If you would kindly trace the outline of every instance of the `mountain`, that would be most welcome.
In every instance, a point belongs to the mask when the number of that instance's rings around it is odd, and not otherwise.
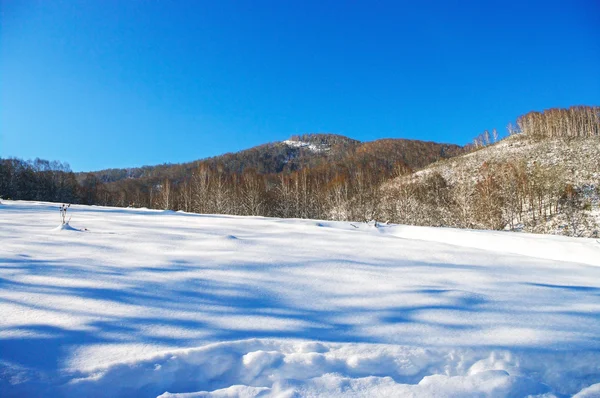
[[[363,164],[370,163],[387,170],[392,168],[400,162],[411,169],[419,169],[435,161],[451,157],[464,152],[463,148],[458,145],[402,139],[382,139],[370,142],[362,142],[344,136],[333,134],[307,134],[298,136],[292,136],[288,140],[261,145],[234,153],[229,153],[205,159],[179,164],[169,164],[121,169],[109,169],[90,172],[103,183],[109,183],[127,179],[148,179],[158,181],[167,177],[177,182],[183,180],[202,164],[215,168],[219,167],[226,173],[242,173],[247,169],[252,169],[261,174],[270,174],[287,173],[313,167],[336,164],[350,165],[356,163]],[[78,180],[82,181],[89,173],[78,173]]]

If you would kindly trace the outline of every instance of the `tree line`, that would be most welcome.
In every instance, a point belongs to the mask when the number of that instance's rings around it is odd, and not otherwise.
[[[288,173],[262,174],[253,168],[245,168],[242,173],[229,172],[219,163],[201,161],[188,178],[173,180],[166,178],[127,179],[105,184],[91,172],[78,180],[67,164],[37,159],[31,162],[12,158],[0,160],[0,197],[7,199],[47,201],[123,207],[138,207],[206,213],[299,218],[355,218],[366,219],[374,215],[373,198],[377,196],[378,187],[385,180],[400,172],[407,173],[411,170],[401,162],[381,164],[375,161],[354,164],[346,163],[331,165],[325,164]]]
[[[0,197],[21,200],[48,201],[74,203],[80,202],[82,190],[68,164],[56,161],[50,161],[38,159],[31,161],[25,161],[14,158],[4,159],[0,158]]]
[[[600,106],[573,106],[567,109],[561,108],[554,108],[546,110],[542,112],[530,112],[517,118],[517,129],[510,132],[515,133],[522,133],[533,137],[564,138],[600,136]]]

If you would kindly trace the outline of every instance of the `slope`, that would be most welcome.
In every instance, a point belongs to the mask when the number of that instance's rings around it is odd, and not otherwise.
[[[394,226],[377,227],[339,222],[200,215],[166,211],[79,206],[73,206],[72,230],[54,230],[59,220],[56,204],[4,201],[0,209],[0,387],[3,396],[173,396],[178,393],[194,393],[186,396],[505,396],[593,394],[600,382],[600,245],[596,240],[492,232]]]
[[[563,234],[573,236],[599,237],[600,229],[600,136],[566,138],[562,137],[546,138],[518,134],[509,137],[493,145],[481,148],[470,153],[435,162],[412,174],[395,178],[382,185],[382,192],[388,205],[383,207],[389,211],[381,217],[397,222],[420,225],[439,225],[469,228],[510,229],[540,233]]]

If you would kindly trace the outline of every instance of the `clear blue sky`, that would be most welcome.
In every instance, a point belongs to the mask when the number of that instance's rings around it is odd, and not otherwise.
[[[75,171],[187,161],[237,150],[307,132],[332,132],[363,140],[398,137],[465,144],[485,129],[504,130],[507,123],[527,111],[579,104],[600,105],[600,0],[540,1],[278,1],[136,1],[132,0],[58,1],[0,0],[0,156],[68,161]]]

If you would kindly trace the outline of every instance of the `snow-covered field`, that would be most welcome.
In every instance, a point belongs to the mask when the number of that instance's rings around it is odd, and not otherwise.
[[[600,241],[502,232],[473,231],[400,226],[374,226],[336,222],[202,215],[144,210],[72,206],[72,227],[86,231],[58,229],[59,215],[57,204],[4,201],[0,208],[0,396],[15,397],[108,397],[353,396],[475,397],[568,396],[587,397],[600,396]]]

